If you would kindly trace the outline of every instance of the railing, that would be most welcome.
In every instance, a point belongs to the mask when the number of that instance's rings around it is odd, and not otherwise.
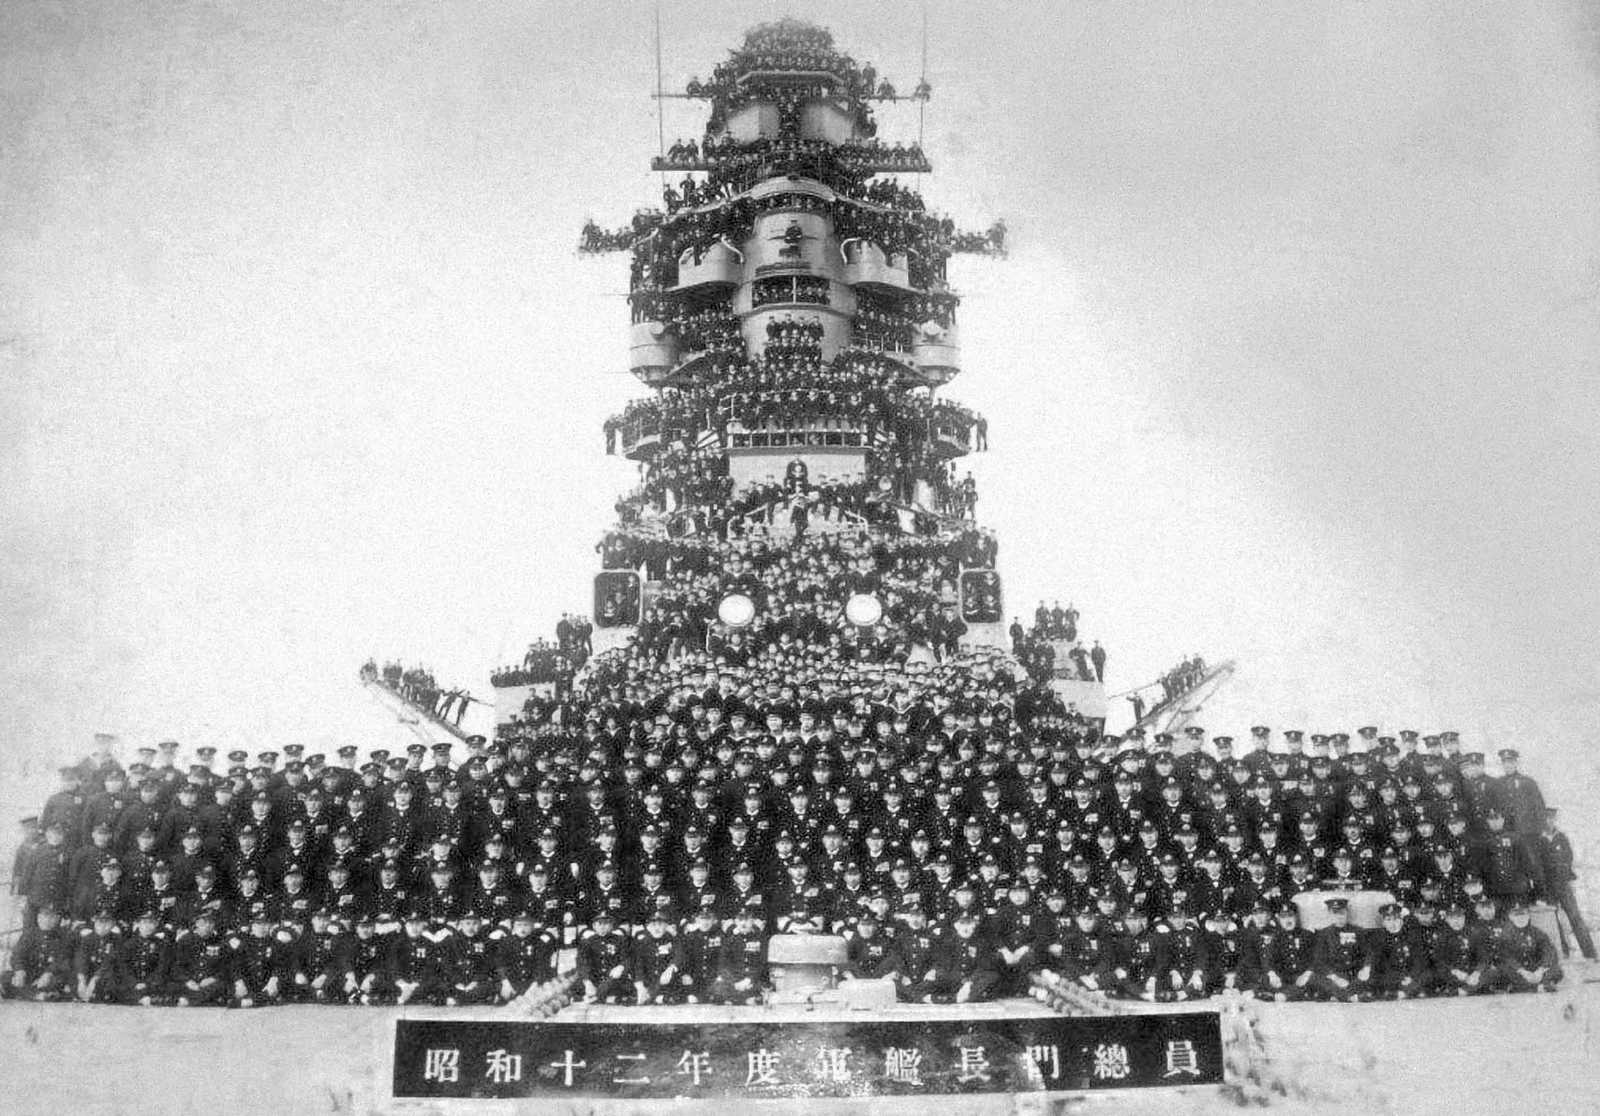
[[[864,332],[857,330],[852,336],[850,347],[868,353],[882,356],[895,361],[914,374],[920,372],[914,361],[914,352],[912,346],[892,338]]]
[[[929,423],[930,436],[947,449],[954,449],[964,454],[971,452],[973,428],[977,418],[970,413],[947,404],[939,404],[935,409]]]
[[[813,428],[793,429],[785,428],[761,430],[728,432],[728,444],[730,448],[739,449],[753,448],[864,447],[872,443],[870,433],[863,429],[841,429]]]
[[[638,450],[644,449],[651,450],[659,447],[662,430],[659,421],[646,422],[642,421],[625,425],[618,429],[620,446],[624,455],[630,455]]]
[[[456,724],[436,716],[432,712],[409,700],[391,686],[380,680],[375,680],[364,683],[371,692],[386,697],[419,717],[430,725],[446,732],[464,742],[469,734]],[[475,702],[479,700],[468,697],[468,701]]]
[[[931,173],[933,168],[925,155],[919,159],[906,156],[896,159],[892,154],[877,158],[849,154],[829,153],[827,157],[836,159],[840,165],[851,170],[873,174],[902,174]],[[652,157],[651,170],[658,172],[710,172],[718,169],[728,160],[750,157],[740,153],[731,155],[714,155],[709,158],[702,154],[689,158],[682,156]],[[812,169],[817,169],[818,153],[792,152],[763,152],[758,155],[771,169],[782,172],[792,164],[810,157]]]
[[[1208,696],[1232,678],[1237,664],[1231,659],[1218,664],[1206,666],[1189,686],[1163,698],[1144,712],[1135,723],[1134,728],[1149,730],[1157,727],[1168,732],[1180,731],[1199,710]],[[1160,679],[1112,696],[1123,697],[1135,695],[1159,685]]]
[[[779,519],[778,510],[788,505],[788,500],[774,500],[736,518],[733,522],[741,523],[741,532],[748,534],[753,527],[760,527],[763,533],[774,533],[770,530]],[[845,523],[858,527],[870,526],[867,517],[834,504],[820,503],[811,508],[812,517],[824,522],[831,521]]]

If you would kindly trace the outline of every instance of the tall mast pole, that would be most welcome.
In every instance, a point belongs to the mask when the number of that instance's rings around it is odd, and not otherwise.
[[[921,7],[922,22],[921,49],[921,69],[918,90],[926,89],[926,80],[928,49],[928,7],[927,0],[923,0]],[[920,151],[924,151],[925,112],[927,101],[926,96],[918,96],[918,133],[917,146]],[[920,166],[916,173],[918,193],[921,193],[923,173]]]
[[[665,157],[664,107],[661,2],[657,0],[654,13],[655,54],[656,58],[656,98],[658,122],[658,155],[663,161]],[[664,166],[660,173],[662,186],[666,184],[666,172]]]
[[[919,76],[919,88],[925,87],[926,81],[928,50],[928,9],[927,0],[923,0],[921,8],[922,20],[921,55],[921,72]],[[925,111],[927,102],[926,97],[918,98],[919,120],[918,147],[923,147],[924,137]],[[918,171],[919,180],[922,174]]]

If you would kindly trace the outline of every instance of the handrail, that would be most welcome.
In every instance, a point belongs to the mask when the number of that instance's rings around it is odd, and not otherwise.
[[[899,510],[918,515],[927,516],[944,525],[958,527],[964,530],[978,529],[974,521],[923,507],[894,500],[884,500],[886,504]]]
[[[363,685],[379,695],[387,695],[406,710],[414,713],[434,727],[441,729],[457,739],[465,742],[470,734],[460,727],[433,714],[434,713],[409,700],[398,691],[379,680],[363,681]],[[480,699],[468,699],[475,701]]]
[[[1201,698],[1226,681],[1236,672],[1235,660],[1227,660],[1208,668],[1192,686],[1162,701],[1145,712],[1130,728],[1142,730],[1166,719],[1163,731],[1172,731],[1176,727],[1183,727],[1189,718],[1200,711],[1201,705],[1197,702],[1192,709],[1184,709],[1185,702],[1199,694]],[[1157,680],[1113,696],[1125,696],[1158,684]]]

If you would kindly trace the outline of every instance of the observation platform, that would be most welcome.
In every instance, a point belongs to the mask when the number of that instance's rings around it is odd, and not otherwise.
[[[744,253],[720,241],[701,251],[697,259],[693,249],[687,249],[679,256],[677,283],[669,290],[679,293],[697,289],[713,291],[731,289],[743,281]]]
[[[677,339],[664,323],[653,319],[632,324],[629,336],[629,365],[631,372],[649,384],[665,383],[679,366],[680,358]]]
[[[904,253],[886,254],[882,247],[869,240],[851,238],[842,245],[844,260],[843,276],[846,282],[889,293],[918,294],[922,290],[909,279],[908,260]]]

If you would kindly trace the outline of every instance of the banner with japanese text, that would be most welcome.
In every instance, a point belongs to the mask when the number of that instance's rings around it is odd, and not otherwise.
[[[714,1024],[497,1022],[402,1019],[397,1022],[393,1087],[396,1098],[655,1097],[820,1097],[1089,1090],[1221,1083],[1222,1046],[1219,1016],[1213,1011],[1100,1017],[1052,1017],[972,1020],[718,1023]]]

